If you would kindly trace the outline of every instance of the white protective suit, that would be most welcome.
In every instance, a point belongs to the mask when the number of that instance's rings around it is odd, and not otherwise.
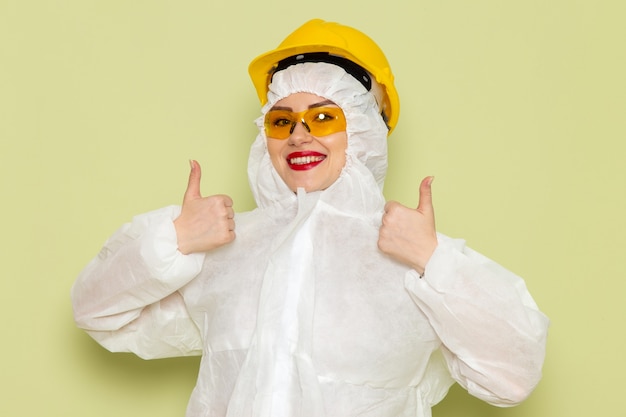
[[[260,132],[250,151],[249,178],[258,209],[236,215],[237,238],[231,243],[205,254],[182,255],[178,250],[173,220],[180,214],[180,207],[170,207],[138,216],[111,236],[98,256],[82,272],[71,290],[76,322],[109,351],[131,351],[144,358],[203,355],[198,379],[186,416],[273,417],[364,417],[431,416],[431,407],[443,398],[455,379],[472,394],[494,405],[510,406],[524,399],[540,381],[548,319],[540,312],[520,278],[453,239],[438,234],[439,244],[427,265],[424,276],[379,252],[377,241],[385,201],[381,191],[387,165],[387,132],[372,94],[338,66],[321,63],[305,63],[275,73],[263,114],[277,101],[295,92],[310,92],[334,101],[346,114],[348,143],[346,165],[338,180],[325,191],[291,193],[272,166],[266,147],[262,116],[256,121]]]

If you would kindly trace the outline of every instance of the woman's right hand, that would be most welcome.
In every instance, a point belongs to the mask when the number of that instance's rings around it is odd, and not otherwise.
[[[235,227],[233,205],[232,199],[226,195],[215,195],[207,197],[202,197],[200,191],[201,169],[197,161],[190,161],[191,169],[188,185],[183,199],[181,215],[173,221],[176,231],[179,251],[184,254],[188,254],[208,251],[229,243],[235,239]]]

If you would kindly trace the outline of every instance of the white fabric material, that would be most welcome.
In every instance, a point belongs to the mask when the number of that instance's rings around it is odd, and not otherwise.
[[[261,116],[257,121],[259,134],[251,149],[248,174],[259,209],[236,215],[237,236],[234,242],[209,253],[186,256],[176,250],[176,236],[172,223],[181,209],[173,206],[142,215],[118,230],[76,280],[72,293],[76,322],[108,350],[133,352],[144,358],[202,354],[201,368],[186,416],[275,417],[430,416],[430,408],[443,398],[455,379],[474,395],[498,406],[513,405],[526,397],[540,380],[548,321],[535,304],[520,278],[464,246],[464,242],[439,235],[439,245],[427,266],[424,280],[413,270],[386,257],[376,248],[384,201],[381,191],[386,169],[386,130],[372,95],[340,68],[326,64],[301,64],[276,73],[263,114],[278,100],[295,92],[310,92],[335,101],[346,113],[348,138],[347,163],[338,180],[325,191],[293,194],[273,169],[266,148]]]

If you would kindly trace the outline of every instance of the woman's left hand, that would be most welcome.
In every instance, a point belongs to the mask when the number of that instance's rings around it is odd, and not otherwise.
[[[427,263],[437,246],[437,239],[432,201],[431,186],[434,177],[425,177],[420,184],[420,193],[418,207],[413,209],[394,201],[387,202],[382,219],[382,225],[379,231],[378,247],[384,253],[416,270],[419,274],[423,274]]]

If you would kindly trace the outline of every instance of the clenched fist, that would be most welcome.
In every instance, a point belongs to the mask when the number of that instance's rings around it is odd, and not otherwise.
[[[232,199],[225,195],[216,195],[202,198],[200,191],[201,169],[197,161],[190,161],[191,169],[187,188],[183,199],[181,215],[174,222],[176,231],[179,251],[185,254],[204,252],[211,250],[231,242],[235,239],[235,227],[233,205]]]
[[[437,239],[432,201],[431,186],[434,177],[426,177],[420,184],[420,193],[418,207],[414,209],[409,208],[397,202],[391,201],[386,204],[381,226],[379,232],[378,246],[380,250],[395,259],[415,269],[421,276],[424,272],[425,267],[437,245]]]

